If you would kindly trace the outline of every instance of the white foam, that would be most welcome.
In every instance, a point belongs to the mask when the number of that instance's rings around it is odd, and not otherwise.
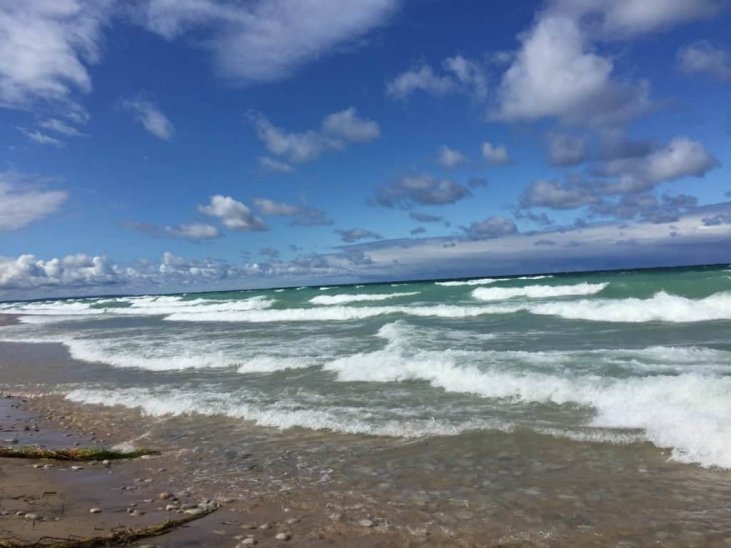
[[[409,438],[440,435],[453,435],[472,430],[487,430],[512,431],[512,424],[492,419],[474,419],[453,423],[433,418],[425,419],[389,419],[377,421],[368,421],[363,418],[369,415],[368,410],[360,408],[326,407],[322,409],[304,409],[297,402],[281,400],[274,404],[247,403],[247,395],[233,395],[216,392],[187,392],[183,390],[162,394],[143,389],[109,390],[77,389],[68,393],[66,397],[71,401],[82,403],[109,406],[119,405],[142,410],[145,414],[153,416],[170,416],[196,414],[213,416],[218,415],[251,421],[261,426],[283,429],[298,427],[316,430],[329,430],[340,433]]]
[[[302,369],[312,367],[318,364],[318,360],[310,357],[301,357],[281,356],[261,355],[249,358],[240,363],[238,367],[238,372],[243,374],[250,373],[268,373],[291,369]]]
[[[322,295],[314,297],[309,300],[310,303],[320,305],[337,305],[355,302],[362,302],[379,301],[410,296],[418,295],[420,292],[399,292],[401,293],[378,294],[350,294],[328,295]]]
[[[608,283],[593,284],[587,283],[582,283],[573,285],[561,285],[557,286],[537,285],[518,287],[494,288],[478,288],[474,290],[472,294],[476,299],[484,301],[493,301],[502,300],[519,297],[535,299],[570,296],[590,295],[598,293],[607,287]]]
[[[26,319],[21,320],[27,323],[48,323],[92,316],[126,315],[143,316],[166,315],[176,313],[194,315],[200,313],[213,314],[267,309],[275,302],[263,296],[258,296],[242,300],[224,300],[202,299],[184,300],[180,297],[170,296],[160,297],[130,297],[83,302],[62,301],[42,303],[25,303],[3,309],[1,313],[22,314]],[[61,318],[56,320],[27,319],[31,317],[50,317]],[[125,303],[129,306],[111,306]],[[100,306],[109,303],[110,306]]]
[[[494,307],[439,305],[431,306],[379,306],[359,307],[333,306],[318,308],[302,308],[259,310],[240,312],[199,313],[195,314],[181,313],[170,314],[163,319],[170,321],[193,322],[237,322],[260,323],[283,322],[340,321],[348,321],[364,319],[380,316],[398,314],[421,317],[466,318],[489,314],[498,314],[514,312],[522,307]]]
[[[482,279],[478,279],[461,281],[457,281],[435,282],[435,285],[450,287],[468,286],[483,285],[491,284],[501,280],[502,279],[488,278],[484,278]]]
[[[585,300],[570,302],[545,303],[533,305],[527,308],[532,314],[554,315],[569,319],[596,321],[638,323],[655,321],[681,323],[731,319],[731,292],[720,292],[699,300],[659,292],[650,298],[644,299],[632,298],[612,300]]]
[[[339,382],[373,382],[378,383],[420,380],[449,392],[468,393],[491,399],[506,399],[518,402],[563,405],[580,405],[594,410],[595,415],[589,426],[596,427],[643,430],[645,438],[659,447],[671,449],[677,460],[727,468],[731,468],[731,401],[731,376],[706,375],[693,373],[615,378],[592,374],[572,376],[570,372],[551,373],[505,370],[489,366],[464,365],[467,353],[456,351],[422,351],[410,344],[411,333],[403,325],[389,324],[380,330],[378,335],[389,340],[384,349],[372,352],[356,354],[331,361],[323,368],[336,373]],[[652,346],[650,352],[657,355],[669,352]]]
[[[524,276],[513,278],[487,278],[455,281],[435,282],[435,285],[449,287],[470,286],[487,285],[501,281],[522,280],[533,280],[554,278],[552,275],[538,275],[536,276]]]
[[[136,368],[154,371],[160,371],[215,368],[225,368],[237,365],[237,361],[223,352],[206,349],[210,351],[193,350],[189,344],[168,344],[162,348],[158,346],[147,346],[142,348],[130,349],[123,339],[116,344],[101,340],[67,340],[62,342],[69,350],[71,357],[78,360],[104,364],[122,368]]]

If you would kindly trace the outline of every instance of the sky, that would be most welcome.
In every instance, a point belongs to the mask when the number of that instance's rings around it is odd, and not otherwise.
[[[731,2],[727,0],[458,0],[0,0],[0,300],[66,295],[192,291],[731,262]]]

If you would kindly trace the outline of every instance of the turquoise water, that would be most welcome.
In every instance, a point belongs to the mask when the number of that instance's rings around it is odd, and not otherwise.
[[[49,389],[60,390],[72,401],[139,408],[153,416],[219,416],[279,429],[293,428],[406,439],[488,432],[506,434],[529,431],[548,440],[567,439],[586,443],[629,446],[650,443],[674,462],[731,469],[731,270],[727,267],[704,268],[285,289],[192,294],[56,300],[0,304],[0,313],[17,315],[20,324],[0,327],[1,342],[61,343],[72,357],[44,370],[43,378],[25,373]]]

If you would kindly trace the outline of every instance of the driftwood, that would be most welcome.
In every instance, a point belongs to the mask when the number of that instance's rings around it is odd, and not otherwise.
[[[29,542],[16,539],[0,539],[0,548],[91,548],[121,546],[126,546],[143,539],[157,536],[167,533],[190,522],[206,516],[216,511],[219,507],[214,505],[202,510],[196,514],[187,515],[181,518],[173,519],[146,527],[137,529],[125,528],[117,529],[108,534],[94,537],[82,538],[68,538],[64,539],[48,537],[44,537],[34,542]]]
[[[45,459],[72,461],[95,461],[110,460],[131,459],[149,455],[160,455],[159,451],[144,449],[126,452],[96,448],[75,448],[54,450],[36,447],[0,447],[0,457],[11,458],[22,458]]]

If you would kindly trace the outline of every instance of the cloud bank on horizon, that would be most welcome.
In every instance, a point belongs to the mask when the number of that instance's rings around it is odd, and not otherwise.
[[[731,262],[731,102],[731,36],[731,3],[725,0],[551,0],[501,11],[499,2],[467,0],[458,14],[443,0],[426,4],[405,0],[305,0],[301,1],[39,0],[32,2],[0,2],[0,110],[4,163],[0,170],[0,298],[273,286],[722,262]]]

